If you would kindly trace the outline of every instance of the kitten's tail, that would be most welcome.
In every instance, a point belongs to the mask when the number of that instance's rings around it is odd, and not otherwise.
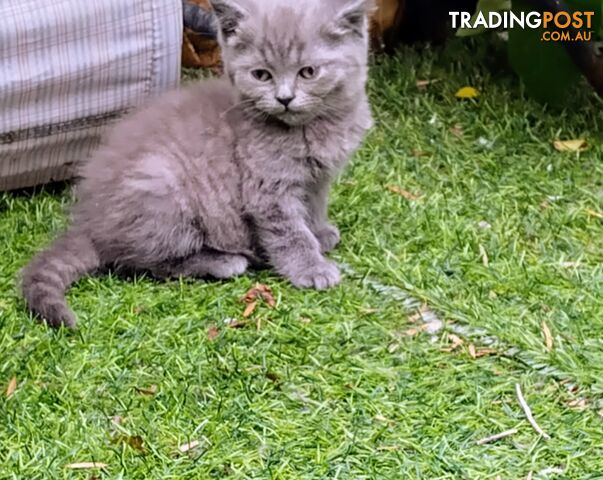
[[[50,327],[57,328],[62,326],[73,328],[76,324],[76,317],[66,303],[65,292],[70,285],[84,275],[92,272],[100,267],[100,259],[97,251],[92,241],[85,235],[74,230],[70,230],[60,237],[46,250],[38,254],[25,268],[22,273],[22,291],[27,304],[30,310],[42,318]]]

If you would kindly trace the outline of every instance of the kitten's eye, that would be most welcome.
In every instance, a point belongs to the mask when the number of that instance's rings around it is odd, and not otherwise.
[[[307,79],[311,79],[315,77],[316,73],[316,69],[311,66],[310,66],[302,68],[299,72],[299,74],[302,78]]]
[[[272,79],[272,75],[268,70],[262,69],[256,69],[251,72],[252,76],[257,80],[261,82],[267,82],[271,80]]]

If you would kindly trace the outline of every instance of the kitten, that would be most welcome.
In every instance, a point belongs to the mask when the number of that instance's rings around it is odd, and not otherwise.
[[[65,290],[80,277],[109,267],[118,271],[145,271],[159,278],[186,276],[224,279],[243,274],[249,266],[265,262],[298,287],[325,289],[340,282],[339,269],[322,255],[339,243],[339,231],[327,221],[327,200],[331,183],[360,144],[371,120],[365,89],[367,74],[369,0],[213,0],[225,65],[225,79],[207,81],[168,95],[116,125],[99,151],[83,166],[70,228],[46,250],[36,256],[24,270],[22,288],[29,308],[53,327],[74,327],[77,320],[65,301]]]

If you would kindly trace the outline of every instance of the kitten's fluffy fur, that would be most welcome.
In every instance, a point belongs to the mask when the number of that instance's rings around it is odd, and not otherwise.
[[[207,81],[168,95],[120,123],[94,157],[84,166],[69,230],[30,262],[23,274],[23,293],[30,309],[52,326],[75,326],[76,318],[65,302],[65,289],[83,275],[107,268],[131,271],[146,271],[160,278],[183,276],[226,278],[243,274],[250,264],[265,262],[298,287],[329,288],[340,281],[338,268],[322,256],[339,242],[338,230],[327,222],[327,200],[330,184],[360,143],[371,121],[365,90],[367,70],[367,18],[370,0],[212,0],[222,29],[220,35],[226,71],[225,79]]]

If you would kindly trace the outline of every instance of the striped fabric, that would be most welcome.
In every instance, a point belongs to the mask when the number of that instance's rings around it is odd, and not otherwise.
[[[0,0],[0,190],[24,187],[71,177],[77,163],[86,158],[95,147],[105,126],[132,107],[141,104],[146,98],[178,85],[179,80],[182,36],[182,0],[103,0],[93,1],[71,0]]]

